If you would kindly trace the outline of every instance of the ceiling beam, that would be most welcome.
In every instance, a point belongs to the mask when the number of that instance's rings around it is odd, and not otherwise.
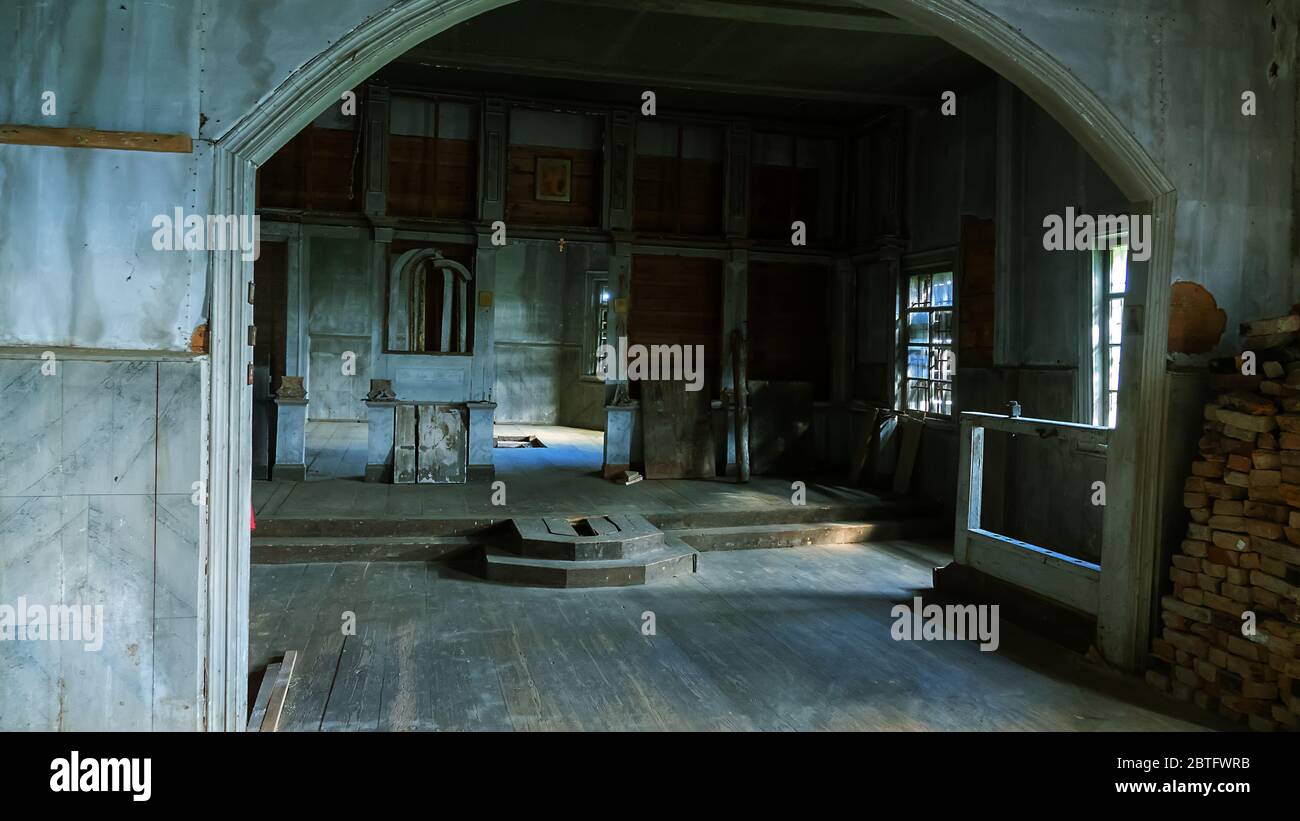
[[[917,36],[933,36],[913,24],[881,11],[855,4],[847,5],[834,2],[776,2],[768,0],[611,0],[555,0],[569,4],[623,9],[634,12],[651,12],[725,19],[755,23]]]
[[[534,77],[624,85],[645,89],[669,88],[702,92],[850,104],[906,106],[919,106],[931,102],[930,98],[914,95],[864,92],[753,82],[723,77],[623,70],[547,58],[509,57],[463,53],[441,53],[426,43],[408,52],[395,62],[432,68],[503,74],[517,74]]]

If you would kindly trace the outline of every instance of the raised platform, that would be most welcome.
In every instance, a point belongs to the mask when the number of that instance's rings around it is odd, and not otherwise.
[[[527,518],[513,519],[500,531],[501,537],[483,549],[483,575],[491,581],[553,587],[604,587],[642,585],[697,570],[698,552],[677,537],[667,535],[638,514],[614,514],[609,516]]]
[[[260,513],[251,551],[254,565],[330,561],[439,561],[469,556],[488,544],[499,545],[508,537],[511,520],[540,522],[578,518],[572,515],[508,517],[476,516],[438,516],[331,518],[296,516],[263,517]],[[618,521],[631,516],[698,551],[804,547],[945,535],[951,530],[947,518],[934,518],[929,507],[905,500],[890,503],[802,506],[763,509],[672,511],[646,514],[612,513],[605,517],[585,517],[588,521],[606,518]],[[529,546],[533,558],[576,558],[583,550],[590,559],[600,552],[601,539],[565,546],[550,543],[536,538]]]

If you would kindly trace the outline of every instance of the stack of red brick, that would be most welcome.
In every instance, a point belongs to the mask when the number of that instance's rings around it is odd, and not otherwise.
[[[1246,351],[1232,372],[1213,376],[1217,396],[1205,408],[1204,434],[1199,442],[1200,458],[1194,462],[1184,487],[1184,503],[1192,519],[1169,572],[1173,592],[1161,598],[1163,627],[1154,641],[1146,678],[1157,688],[1262,731],[1300,728],[1300,346],[1300,314],[1243,324]]]

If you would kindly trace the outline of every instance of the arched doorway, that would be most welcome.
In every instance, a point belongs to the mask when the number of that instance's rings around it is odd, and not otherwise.
[[[1125,336],[1125,386],[1120,396],[1121,423],[1112,441],[1106,479],[1114,503],[1106,517],[1100,629],[1102,650],[1113,663],[1130,665],[1144,643],[1154,564],[1158,502],[1155,483],[1138,480],[1156,473],[1164,427],[1160,407],[1175,199],[1169,180],[1115,115],[1062,65],[992,14],[962,0],[879,0],[869,4],[925,29],[980,60],[1019,87],[1061,122],[1133,201],[1151,212],[1155,234],[1152,257],[1135,279],[1143,284],[1135,290],[1136,323]],[[248,530],[250,395],[244,390],[249,354],[242,341],[253,314],[245,296],[252,276],[251,265],[232,252],[211,252],[211,381],[209,546],[208,727],[234,729],[242,726],[246,687],[249,553]],[[213,146],[215,213],[252,213],[256,168],[340,94],[412,46],[471,17],[507,4],[508,0],[412,0],[365,20],[296,72]]]

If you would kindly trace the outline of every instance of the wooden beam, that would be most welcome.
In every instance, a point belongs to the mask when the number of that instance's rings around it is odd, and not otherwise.
[[[560,0],[570,4],[625,9],[629,11],[673,14],[723,19],[753,23],[903,35],[932,36],[927,32],[913,24],[879,10],[831,2],[809,3],[785,3],[731,0]]]
[[[0,124],[0,143],[73,148],[89,148],[187,154],[192,152],[192,141],[190,135],[141,132],[107,131],[79,128],[65,128],[11,124]]]
[[[542,78],[630,85],[649,88],[659,87],[703,92],[862,105],[918,106],[932,104],[932,98],[918,95],[864,92],[750,82],[713,76],[619,70],[583,62],[438,51],[425,43],[401,57],[395,62],[432,68],[523,75]]]
[[[1022,417],[1016,417],[976,412],[963,412],[960,417],[964,423],[968,421],[974,426],[1013,434],[1051,438],[1056,437],[1088,445],[1108,445],[1112,435],[1111,428],[1068,422]]]
[[[1098,565],[1004,536],[977,529],[967,533],[967,551],[970,566],[989,575],[1091,615],[1098,615],[1101,572]]]

